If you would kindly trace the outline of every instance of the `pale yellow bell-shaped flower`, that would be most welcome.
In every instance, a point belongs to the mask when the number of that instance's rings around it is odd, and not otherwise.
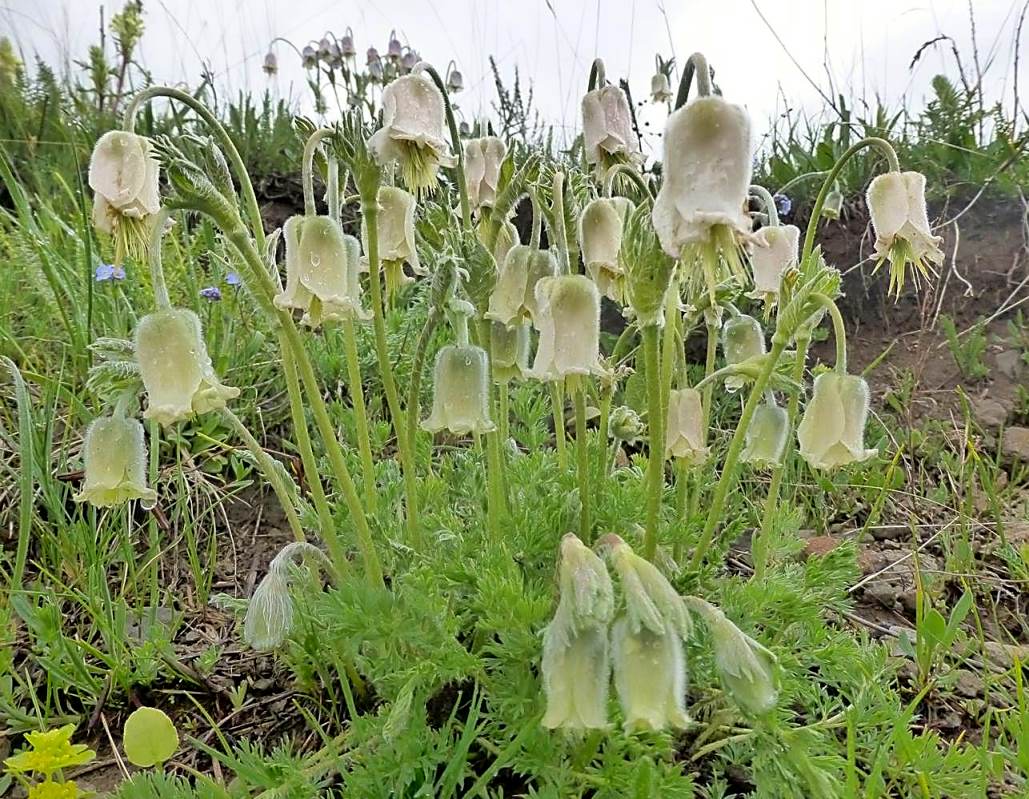
[[[626,220],[635,207],[626,197],[596,198],[586,206],[579,219],[579,239],[586,271],[596,283],[601,293],[620,305],[624,304],[625,288],[625,272],[619,256]]]
[[[154,157],[151,143],[147,138],[136,134],[118,130],[105,133],[96,143],[91,157],[88,174],[88,183],[95,193],[93,218],[96,228],[107,233],[113,233],[122,218],[143,219],[160,210],[159,180],[159,165]]]
[[[547,707],[542,722],[543,727],[576,730],[607,728],[607,699],[610,674],[608,631],[614,608],[613,586],[603,561],[571,533],[562,539],[559,572],[560,600],[553,619],[544,632],[543,654],[541,668]]]
[[[143,317],[138,324],[135,333],[135,349],[141,377],[147,393],[148,405],[143,418],[153,418],[165,426],[203,413],[224,408],[227,400],[237,397],[240,389],[224,386],[215,374],[202,334],[199,318],[191,310],[170,308],[156,311]]]
[[[377,236],[380,260],[384,262],[403,262],[409,264],[414,272],[418,274],[425,273],[419,261],[416,244],[415,227],[416,199],[412,194],[399,188],[387,186],[381,186],[377,196],[378,201]],[[368,245],[366,225],[362,219],[362,237],[366,253]]]
[[[877,449],[864,449],[863,440],[870,400],[868,384],[862,377],[828,372],[815,377],[812,397],[807,406],[797,431],[801,455],[812,467],[825,470],[869,459],[877,454]]]
[[[723,351],[727,365],[737,365],[762,356],[766,353],[764,334],[760,323],[749,315],[739,315],[726,321],[723,327]],[[750,379],[742,375],[733,375],[725,379],[725,388],[731,392],[741,389]]]
[[[702,398],[700,392],[692,388],[672,389],[669,394],[665,440],[665,458],[677,458],[692,466],[702,464],[709,454],[706,445],[706,431],[703,426]]]
[[[757,407],[745,435],[745,445],[741,455],[741,460],[758,468],[769,468],[780,464],[788,436],[788,415],[786,410],[770,401]]]
[[[755,233],[752,238],[753,248],[750,254],[754,286],[753,290],[748,296],[768,302],[773,302],[778,298],[783,276],[787,270],[798,265],[800,229],[794,225],[766,226]]]
[[[626,543],[616,536],[608,536],[610,558],[619,576],[625,599],[625,611],[612,628],[612,654],[616,689],[623,712],[625,730],[659,730],[669,727],[684,728],[689,720],[685,710],[685,661],[681,641],[691,633],[691,622],[684,600],[655,566],[634,553]]]
[[[652,76],[651,83],[651,97],[654,103],[664,103],[670,101],[673,97],[669,79],[665,73],[659,71]]]
[[[369,138],[368,145],[380,164],[385,165],[395,161],[399,162],[405,184],[412,191],[434,190],[439,166],[453,167],[458,161],[450,152],[445,133],[445,111],[443,95],[426,72],[416,71],[397,78],[384,88],[381,101],[383,120],[383,126]]]
[[[714,652],[714,662],[726,692],[742,711],[752,716],[763,716],[774,708],[778,699],[778,679],[777,658],[771,651],[743,632],[725,616],[720,609],[698,598],[689,597],[689,606],[703,618],[711,636]]]
[[[283,547],[269,565],[267,573],[256,588],[249,602],[244,622],[243,639],[253,650],[264,651],[274,649],[282,643],[291,630],[293,622],[293,602],[290,592],[290,566],[299,555],[312,556],[322,563],[327,563],[327,557],[316,547],[306,542],[292,542]]]
[[[493,135],[481,138],[466,140],[464,147],[464,166],[468,198],[472,207],[491,206],[495,203],[501,167],[507,152],[507,146],[503,140]]]
[[[698,98],[672,113],[667,120],[664,139],[663,181],[654,204],[652,219],[663,248],[671,257],[680,257],[685,245],[703,243],[712,238],[712,229],[719,226],[738,234],[750,234],[750,221],[744,210],[752,173],[752,146],[749,117],[744,109],[715,96]]]
[[[598,166],[599,170],[606,171],[612,164],[638,161],[640,157],[639,144],[632,126],[631,110],[625,92],[618,86],[609,85],[587,92],[582,101],[583,136],[586,159],[589,164]]]
[[[521,319],[535,320],[538,315],[536,286],[541,279],[555,275],[557,271],[557,262],[549,250],[540,250],[527,245],[514,244],[508,251],[500,268],[496,284],[490,298],[486,318],[509,325]]]
[[[87,502],[96,507],[113,507],[134,499],[140,501],[142,507],[149,509],[156,505],[157,495],[146,483],[147,450],[143,427],[137,420],[116,412],[113,416],[98,418],[89,425],[83,442],[84,480],[81,491],[73,497],[76,502]]]
[[[518,230],[514,223],[509,220],[505,220],[501,225],[492,254],[499,271],[505,262],[507,255],[513,247],[520,245],[520,239]]]
[[[284,225],[287,276],[285,289],[273,299],[277,307],[297,308],[305,310],[304,322],[313,327],[319,326],[323,321],[341,319],[368,319],[372,315],[361,306],[360,265],[360,245],[356,238],[345,234],[337,220],[327,216],[293,216]]]
[[[457,344],[444,346],[439,350],[435,364],[433,408],[429,417],[421,423],[422,429],[435,433],[445,429],[455,434],[482,433],[492,432],[496,428],[489,414],[489,366],[486,351],[477,346]]]
[[[890,261],[890,292],[899,296],[904,284],[906,268],[909,263],[918,271],[915,277],[935,274],[932,265],[942,263],[944,256],[939,247],[942,238],[932,234],[928,217],[925,196],[925,176],[917,172],[888,172],[873,179],[867,190],[866,200],[876,237],[875,252],[880,265],[885,259]]]
[[[600,361],[599,338],[600,316],[600,297],[596,284],[585,275],[564,275],[540,279],[536,285],[536,299],[538,310],[533,322],[539,333],[539,341],[536,355],[530,375],[535,379],[546,381],[558,381],[569,375],[605,375],[606,371]]]
[[[530,351],[530,332],[528,323],[523,321],[516,322],[509,326],[499,322],[490,321],[492,367],[492,375],[495,382],[500,383],[523,378],[528,370],[528,362]]]

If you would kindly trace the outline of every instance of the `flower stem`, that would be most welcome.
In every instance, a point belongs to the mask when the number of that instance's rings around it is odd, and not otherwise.
[[[716,486],[705,526],[692,557],[691,565],[694,570],[699,568],[710,545],[716,528],[721,520],[727,495],[736,478],[736,469],[744,444],[746,433],[756,409],[763,399],[763,394],[788,339],[777,334],[773,336],[771,351],[767,354],[763,369],[755,381],[730,444],[719,480]]]
[[[582,375],[573,375],[568,377],[569,389],[573,396],[575,415],[576,452],[578,485],[581,505],[580,518],[580,538],[588,544],[591,540],[591,507],[588,444],[586,426],[586,381]]]
[[[621,174],[629,178],[632,183],[638,188],[644,197],[653,199],[655,195],[652,188],[632,165],[623,163],[612,165],[605,174],[603,190],[605,197],[611,197],[613,192],[615,179]]]
[[[377,510],[377,492],[373,458],[370,441],[367,412],[361,375],[354,322],[351,318],[347,318],[342,322],[344,345],[344,351],[348,374],[348,386],[354,413],[358,445],[362,466],[365,501],[367,509],[373,515]]]
[[[841,155],[824,180],[811,213],[806,232],[800,260],[806,259],[813,249],[817,226],[826,198],[841,171],[848,161],[864,148],[871,147],[876,147],[880,149],[887,159],[890,171],[900,171],[899,162],[895,151],[887,140],[877,137],[866,137],[853,145]]]
[[[205,105],[191,95],[178,89],[161,86],[152,86],[136,94],[127,106],[123,119],[123,129],[134,133],[135,121],[139,109],[146,103],[157,97],[166,97],[181,102],[191,108],[210,127],[223,150],[225,151],[240,184],[247,212],[259,252],[263,251],[265,237],[260,209],[249,174],[243,161],[231,138],[221,123]]]
[[[555,447],[557,455],[559,469],[563,471],[567,466],[565,444],[564,413],[564,402],[560,383],[554,381],[549,384],[555,434]]]
[[[510,437],[510,427],[509,384],[506,380],[498,384],[498,416],[499,434],[502,442],[507,442]]]
[[[646,517],[643,556],[649,560],[656,554],[659,515],[664,483],[664,460],[665,440],[663,405],[661,394],[661,381],[659,347],[659,328],[655,325],[645,325],[642,330],[648,409],[649,452],[648,457]]]
[[[817,293],[812,293],[809,299],[818,303],[828,311],[833,323],[836,355],[835,370],[838,374],[847,374],[847,353],[845,324],[837,305],[827,296]]]
[[[768,226],[775,227],[779,226],[780,222],[778,215],[778,210],[774,199],[770,192],[764,187],[757,184],[753,184],[748,187],[750,195],[758,197],[764,207],[768,222]]]
[[[680,81],[674,107],[675,111],[686,104],[693,79],[695,73],[697,80],[697,88],[699,96],[704,97],[711,95],[711,86],[710,69],[706,58],[701,52],[695,52],[688,58]]]
[[[148,258],[149,268],[155,303],[158,309],[171,309],[171,304],[164,274],[162,252],[162,241],[167,222],[171,214],[168,208],[162,207],[154,217]]]
[[[570,261],[564,210],[564,172],[556,171],[553,178],[553,194],[552,211],[554,219],[554,228],[551,245],[557,247],[560,274],[565,275],[573,273]]]
[[[419,68],[428,74],[443,96],[445,112],[452,143],[457,161],[455,169],[455,177],[459,193],[462,221],[464,228],[470,230],[472,225],[470,204],[468,196],[464,170],[464,157],[460,134],[446,85],[434,67],[423,62],[415,67],[416,72]]]
[[[333,129],[325,128],[319,128],[308,137],[303,151],[302,162],[302,178],[305,212],[305,216],[313,216],[317,214],[313,182],[313,165],[315,152],[323,140],[334,133]],[[329,216],[336,218],[330,202]]]
[[[596,58],[592,63],[588,81],[588,91],[592,91],[603,87],[606,83],[605,65],[602,59]]]

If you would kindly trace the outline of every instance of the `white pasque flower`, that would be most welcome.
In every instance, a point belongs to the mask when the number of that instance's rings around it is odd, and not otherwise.
[[[322,321],[346,318],[355,319],[368,319],[372,314],[361,307],[360,264],[360,245],[356,238],[345,234],[337,220],[327,216],[293,216],[284,224],[284,231],[287,275],[285,289],[274,298],[275,305],[282,308],[297,308],[305,311],[304,323],[318,327]]]
[[[706,243],[723,228],[735,234],[749,234],[751,225],[745,210],[752,169],[752,144],[749,118],[745,110],[716,96],[698,98],[672,113],[667,120],[664,139],[663,181],[654,204],[652,220],[664,249],[671,257],[680,257],[685,245]]]
[[[793,225],[763,227],[752,236],[753,247],[750,254],[750,260],[753,272],[754,290],[747,296],[772,302],[778,297],[783,276],[787,270],[797,265],[799,254],[799,228]]]
[[[143,416],[167,425],[207,412],[224,408],[227,401],[239,395],[239,389],[224,386],[215,374],[203,337],[199,318],[192,310],[169,308],[150,313],[140,320],[135,331],[135,349],[141,377],[147,393],[148,406]]]
[[[514,244],[507,252],[502,262],[496,283],[490,298],[486,318],[506,324],[511,324],[521,319],[536,319],[538,312],[536,286],[542,279],[554,276],[557,271],[557,263],[550,250],[540,250],[528,245]]]
[[[553,619],[544,632],[543,654],[541,667],[547,706],[542,722],[544,727],[577,730],[607,728],[607,701],[610,673],[608,629],[614,610],[613,585],[603,561],[571,533],[562,538],[559,571],[560,600]]]
[[[596,284],[585,275],[563,275],[539,279],[535,289],[537,309],[533,322],[539,333],[539,343],[530,376],[541,381],[557,381],[569,375],[603,375],[607,373],[600,361],[599,338],[600,316],[600,297]]]
[[[493,135],[466,141],[464,147],[464,167],[468,197],[471,207],[492,206],[495,201],[501,166],[507,153],[507,146],[503,140]]]
[[[640,159],[639,142],[633,129],[631,111],[624,91],[618,86],[608,85],[588,92],[583,98],[582,103],[584,145],[587,162],[598,167],[602,171],[617,163],[631,162]]]
[[[812,467],[825,470],[869,459],[877,454],[877,449],[864,449],[863,438],[870,401],[868,383],[860,376],[825,372],[815,378],[812,397],[807,406],[797,431],[801,455]]]
[[[112,416],[95,419],[88,427],[83,444],[84,478],[82,489],[74,498],[76,502],[85,501],[96,507],[112,507],[134,499],[139,500],[143,508],[152,508],[156,502],[156,492],[146,484],[147,451],[143,428],[137,420],[117,412]]]
[[[620,251],[626,220],[634,209],[633,203],[625,197],[596,198],[588,204],[580,216],[578,227],[583,259],[587,272],[596,283],[601,293],[620,305],[624,304],[625,284],[625,272],[620,259]]]
[[[908,171],[881,174],[871,181],[866,194],[866,200],[876,235],[875,252],[880,265],[885,259],[890,261],[890,276],[889,291],[898,296],[903,288],[907,263],[913,265],[919,274],[925,277],[935,273],[931,264],[940,264],[944,257],[938,245],[943,239],[931,233],[925,198],[925,177],[920,172]]]
[[[789,424],[787,411],[770,400],[757,407],[745,435],[745,445],[741,455],[741,460],[760,468],[774,467],[780,463],[787,441]]]
[[[397,78],[384,88],[382,98],[383,126],[369,138],[368,145],[381,164],[399,162],[405,183],[412,191],[432,190],[436,184],[438,167],[453,167],[458,161],[450,152],[445,135],[445,111],[443,95],[427,73],[416,72]]]
[[[651,97],[653,102],[660,103],[664,103],[670,101],[673,97],[669,79],[667,74],[660,70],[654,74],[651,80]]]
[[[280,645],[291,630],[293,621],[293,603],[290,591],[290,568],[298,555],[311,555],[320,563],[327,564],[328,560],[324,553],[312,544],[301,542],[291,542],[283,547],[269,565],[267,573],[256,588],[249,602],[244,622],[244,640],[252,648],[258,651],[265,651],[273,649]]]
[[[153,154],[152,144],[146,137],[125,131],[108,131],[97,141],[91,157],[88,174],[88,182],[94,193],[93,223],[98,230],[111,234],[124,218],[140,220],[160,210],[159,185],[159,165]]]
[[[727,365],[742,365],[749,361],[764,356],[766,352],[764,334],[760,323],[750,315],[741,314],[726,321],[723,327],[722,344]],[[748,383],[750,379],[747,375],[737,374],[725,378],[725,388],[731,392],[738,390]]]
[[[703,426],[702,398],[700,392],[692,388],[670,390],[669,394],[666,424],[665,449],[664,458],[672,457],[680,459],[689,465],[699,465],[706,460],[708,453],[706,445],[706,431]]]
[[[422,422],[422,429],[435,433],[445,429],[459,435],[474,433],[480,434],[493,431],[495,427],[489,413],[489,366],[487,352],[481,347],[465,344],[443,346],[438,352],[434,370],[434,391],[432,412],[428,418]]]

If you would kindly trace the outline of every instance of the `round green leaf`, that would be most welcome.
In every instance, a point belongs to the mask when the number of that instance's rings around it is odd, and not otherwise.
[[[129,716],[125,723],[123,731],[123,749],[128,760],[136,766],[147,767],[162,763],[169,759],[178,748],[179,740],[175,726],[169,717],[159,709],[147,707],[140,707]]]

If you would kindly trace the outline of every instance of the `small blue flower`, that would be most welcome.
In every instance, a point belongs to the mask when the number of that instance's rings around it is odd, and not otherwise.
[[[225,280],[228,285],[233,286],[238,286],[242,284],[242,281],[239,275],[235,271],[231,271],[227,273]]]
[[[222,296],[220,290],[215,286],[211,286],[203,288],[199,292],[200,296],[211,301],[219,301]]]
[[[773,198],[775,202],[777,210],[780,216],[788,216],[792,208],[792,201],[787,195],[776,193]]]
[[[124,280],[126,276],[123,266],[102,263],[95,268],[94,278],[96,282],[104,282],[112,280]]]

